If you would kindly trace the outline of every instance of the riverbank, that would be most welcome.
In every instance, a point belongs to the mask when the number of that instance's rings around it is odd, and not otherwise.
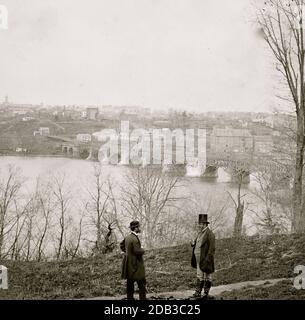
[[[120,279],[120,273],[122,257],[120,251],[110,254],[87,259],[81,258],[73,261],[49,262],[30,262],[0,261],[0,263],[8,268],[9,274],[9,289],[0,291],[0,299],[55,299],[88,298],[103,296],[117,296],[125,293],[125,282]],[[285,278],[286,279],[295,277],[294,270],[295,265],[305,265],[305,235],[278,235],[261,238],[251,237],[240,239],[225,239],[217,240],[216,244],[217,248],[215,258],[216,271],[214,277],[213,285],[216,286],[248,281]],[[145,254],[148,293],[156,295],[163,292],[193,290],[195,281],[195,270],[190,266],[191,250],[190,246],[186,244],[181,246],[151,250]],[[280,282],[279,286],[287,286],[285,290],[291,292],[297,297],[302,294],[301,290],[296,290],[291,282]],[[249,298],[249,294],[237,295],[238,299]],[[272,290],[272,286],[265,289]],[[261,291],[264,296],[265,291]]]
[[[31,158],[34,157],[35,158],[39,157],[43,157],[48,158],[46,157],[55,158],[73,158],[71,157],[65,157],[65,155],[63,154],[53,155],[55,154],[37,154],[23,153],[19,153],[15,152],[17,153],[9,153],[5,154],[1,153],[0,156],[1,157],[27,157]]]
[[[84,159],[80,158],[70,157],[64,154],[41,154],[37,154],[19,153],[12,153],[8,154],[0,154],[0,158],[3,157],[11,157],[29,158],[54,158],[63,159],[76,160],[92,162],[98,162],[98,160],[90,159]]]

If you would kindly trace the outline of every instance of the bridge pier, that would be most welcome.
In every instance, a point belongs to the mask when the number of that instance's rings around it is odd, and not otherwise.
[[[72,152],[72,156],[76,158],[78,158],[80,155],[79,148],[77,147],[73,147]]]
[[[79,151],[78,147],[75,146],[71,144],[67,143],[68,144],[64,144],[61,146],[62,152],[63,154],[71,157],[78,157],[79,155]]]
[[[162,171],[163,173],[167,173],[183,177],[184,176],[186,175],[187,171],[187,169],[185,165],[184,164],[182,165],[173,164],[169,165],[162,164]],[[157,167],[160,165],[154,165]]]
[[[89,154],[87,158],[86,159],[86,160],[90,161],[88,160],[92,160],[92,148],[89,149]]]
[[[216,166],[206,166],[206,168],[205,172],[204,172],[202,177],[205,178],[218,178],[218,167]]]
[[[197,164],[198,165],[186,165],[186,176],[189,177],[201,177],[203,174],[204,173],[203,168],[202,166]]]

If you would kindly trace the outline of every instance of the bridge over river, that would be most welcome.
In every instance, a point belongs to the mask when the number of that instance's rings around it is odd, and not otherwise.
[[[242,136],[238,138],[225,136],[225,142],[210,138],[205,141],[206,149],[206,158],[205,165],[196,163],[190,164],[186,163],[182,165],[175,164],[176,154],[179,147],[173,143],[172,148],[172,165],[164,165],[164,148],[161,148],[162,154],[159,162],[162,166],[164,171],[172,171],[179,167],[179,171],[189,176],[209,178],[218,178],[218,168],[224,168],[230,174],[233,180],[242,177],[242,182],[247,184],[250,180],[250,173],[257,170],[257,164],[274,161],[274,154],[263,148],[260,151],[255,144],[255,138]],[[60,143],[62,152],[65,156],[95,161],[99,160],[99,151],[103,143],[97,140],[93,140],[89,142],[82,142],[70,138],[58,136],[48,136],[48,138],[55,140]],[[126,164],[121,157],[120,149],[121,141],[118,147],[118,152],[105,158],[104,161],[111,164]],[[198,151],[198,146],[195,142],[194,152],[195,158]],[[151,161],[149,163],[154,165],[153,152],[150,152]],[[130,143],[130,150],[138,141],[134,141]],[[127,163],[133,164],[132,158]],[[269,151],[271,151],[270,144],[268,140]],[[144,166],[144,163],[139,163]]]

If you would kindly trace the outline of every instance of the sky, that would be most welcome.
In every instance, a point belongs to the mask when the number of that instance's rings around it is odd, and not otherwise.
[[[176,108],[191,111],[270,111],[273,84],[270,75],[270,62],[266,56],[266,49],[262,40],[257,37],[255,24],[253,22],[251,0],[52,0],[0,0],[0,5],[5,5],[8,10],[8,30],[0,30],[0,102],[6,94],[13,103],[36,103],[68,105],[118,105],[145,106],[153,109]]]

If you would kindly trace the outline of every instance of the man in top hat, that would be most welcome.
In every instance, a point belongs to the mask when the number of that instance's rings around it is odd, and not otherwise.
[[[139,290],[139,300],[146,300],[146,287],[145,270],[143,258],[144,250],[141,245],[138,235],[141,231],[139,221],[132,221],[130,224],[131,233],[120,243],[121,250],[125,253],[123,260],[122,267],[122,278],[127,280],[127,299],[132,300],[134,299],[134,283],[137,282]]]
[[[191,263],[192,267],[197,268],[197,276],[196,289],[193,297],[200,298],[203,287],[204,289],[204,297],[207,298],[212,284],[212,274],[215,270],[214,269],[215,238],[214,234],[209,228],[208,214],[199,214],[198,234],[196,238],[192,243],[193,251]]]

